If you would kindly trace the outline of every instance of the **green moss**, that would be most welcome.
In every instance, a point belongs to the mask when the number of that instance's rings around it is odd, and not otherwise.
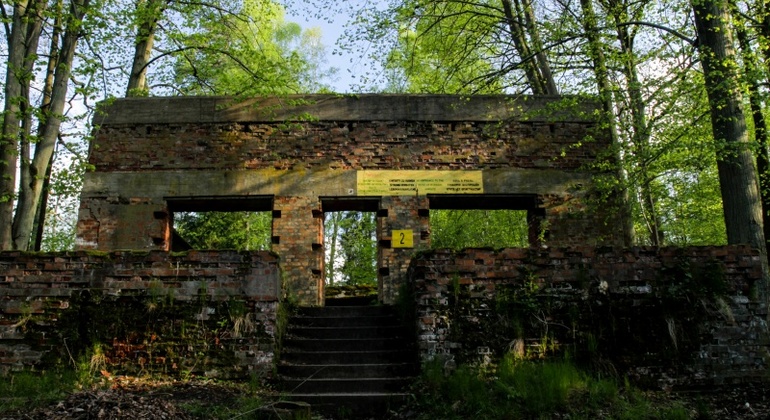
[[[84,250],[85,254],[92,257],[102,258],[110,260],[111,256],[111,252],[95,250]]]

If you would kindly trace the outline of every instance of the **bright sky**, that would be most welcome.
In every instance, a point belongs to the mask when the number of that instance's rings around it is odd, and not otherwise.
[[[337,42],[343,34],[345,27],[351,17],[349,10],[361,4],[373,3],[368,1],[343,2],[344,6],[334,8],[338,10],[316,11],[314,7],[302,0],[281,0],[287,11],[286,20],[298,23],[305,29],[319,27],[322,33],[322,41],[327,51],[327,63],[329,67],[337,68],[337,79],[329,82],[334,91],[341,93],[353,92],[352,86],[358,83],[356,76],[365,72],[366,68],[371,67],[371,63],[364,62],[363,58],[337,48]],[[316,16],[323,13],[322,19]],[[375,0],[374,3],[380,3]]]

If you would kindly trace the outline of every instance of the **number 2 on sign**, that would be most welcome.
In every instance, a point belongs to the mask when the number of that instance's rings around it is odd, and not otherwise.
[[[393,239],[391,245],[392,248],[413,248],[413,230],[392,230],[392,237]]]

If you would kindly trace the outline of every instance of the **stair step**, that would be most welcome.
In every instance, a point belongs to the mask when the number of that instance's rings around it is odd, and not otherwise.
[[[336,393],[332,394],[298,393],[285,395],[285,398],[290,401],[300,401],[311,404],[313,412],[321,413],[332,416],[339,416],[339,418],[355,418],[365,415],[375,415],[380,418],[387,413],[392,408],[402,406],[411,395],[407,393]]]
[[[377,315],[373,316],[295,316],[290,319],[290,324],[297,326],[324,327],[360,327],[367,326],[371,327],[388,326],[397,326],[401,324],[396,317],[388,315]]]
[[[281,359],[287,363],[296,364],[330,364],[334,365],[343,364],[368,364],[401,363],[410,362],[415,360],[414,352],[404,350],[392,351],[385,350],[365,351],[293,351],[289,349],[282,352]]]
[[[406,388],[418,370],[416,347],[412,335],[390,306],[327,306],[325,307],[301,308],[290,318],[278,367],[279,385],[288,400],[305,402],[313,405],[313,411],[350,418],[356,413],[379,415],[385,414],[388,407],[402,404],[407,395],[401,391]],[[347,304],[356,302],[347,299]]]
[[[412,382],[411,378],[394,377],[392,378],[334,378],[306,379],[284,378],[281,382],[282,389],[293,394],[336,394],[340,393],[359,394],[384,393],[399,392],[405,389]]]
[[[410,337],[407,329],[399,325],[393,325],[389,326],[382,326],[368,327],[364,326],[350,327],[317,327],[295,326],[289,326],[288,331],[288,337],[316,338],[323,339],[328,338],[349,339],[360,338],[358,339],[387,337],[396,338],[405,338]]]
[[[315,379],[334,378],[367,378],[390,377],[405,377],[414,376],[418,370],[418,366],[416,362],[406,362],[402,363],[368,364],[358,364],[354,365],[346,364],[328,364],[324,365],[318,364],[314,365],[306,364],[279,364],[277,368],[278,374],[286,378],[311,378]]]
[[[392,307],[379,305],[380,306],[336,306],[314,307],[306,307],[298,308],[297,313],[303,316],[320,316],[324,317],[333,316],[339,317],[340,316],[394,316],[395,313]]]
[[[332,306],[366,306],[373,305],[377,303],[377,295],[370,295],[368,296],[349,297],[337,298],[325,298],[325,304],[327,307]]]
[[[338,351],[363,351],[386,350],[402,350],[409,345],[403,339],[393,338],[365,338],[341,339],[293,338],[284,339],[284,351],[319,351],[323,352]]]

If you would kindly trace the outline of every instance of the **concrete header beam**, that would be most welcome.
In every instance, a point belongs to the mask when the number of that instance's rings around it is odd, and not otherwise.
[[[188,197],[239,196],[244,197],[277,196],[340,197],[357,197],[356,171],[325,170],[313,171],[280,171],[267,169],[244,171],[163,171],[148,177],[145,173],[132,172],[88,173],[83,188],[83,197],[119,196],[128,197]],[[483,171],[484,194],[561,194],[591,183],[591,174],[567,172],[555,170],[499,169]]]
[[[163,97],[118,99],[102,106],[98,115],[94,117],[94,126],[132,124],[235,123],[257,122],[320,121],[492,121],[508,120],[591,122],[596,120],[596,111],[601,109],[598,102],[577,97],[482,95],[465,97],[454,95],[368,95],[291,95],[276,97],[243,98],[221,97]]]

